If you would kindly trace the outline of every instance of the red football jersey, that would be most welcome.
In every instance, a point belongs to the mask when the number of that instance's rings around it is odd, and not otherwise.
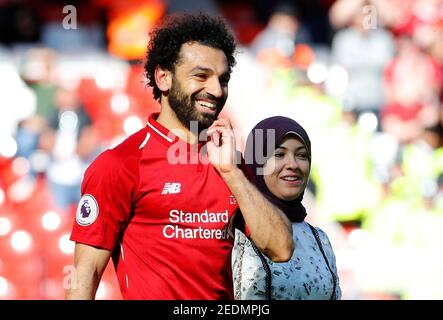
[[[128,299],[233,299],[231,263],[231,251],[233,244],[232,217],[239,207],[227,186],[201,150],[203,143],[194,149],[156,121],[157,114],[152,114],[146,127],[131,136],[115,148],[104,152],[90,165],[85,174],[82,186],[82,197],[79,203],[71,237],[73,241],[113,251],[113,260],[123,298]]]

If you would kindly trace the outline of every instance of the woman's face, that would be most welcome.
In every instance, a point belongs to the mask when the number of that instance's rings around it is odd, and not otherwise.
[[[302,142],[295,135],[288,135],[276,148],[274,152],[271,156],[265,163],[264,168],[264,181],[269,190],[277,197],[283,200],[289,201],[294,200],[299,197],[306,187],[309,178],[310,166],[308,151]]]

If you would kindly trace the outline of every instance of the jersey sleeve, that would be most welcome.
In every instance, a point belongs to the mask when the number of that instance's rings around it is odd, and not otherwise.
[[[81,189],[82,196],[79,202],[76,212],[76,217],[70,239],[76,242],[110,250],[113,250],[121,234],[129,219],[132,209],[133,198],[137,187],[137,176],[131,168],[126,159],[120,159],[109,150],[101,154],[89,167],[85,173]]]

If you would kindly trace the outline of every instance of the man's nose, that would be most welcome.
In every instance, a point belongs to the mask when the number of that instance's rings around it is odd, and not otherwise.
[[[222,97],[223,93],[223,89],[220,82],[218,78],[214,77],[212,77],[209,81],[207,88],[209,94],[213,95],[214,97],[218,98]]]

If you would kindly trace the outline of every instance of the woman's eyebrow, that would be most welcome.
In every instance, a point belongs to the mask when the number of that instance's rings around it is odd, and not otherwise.
[[[274,149],[281,149],[288,150],[288,148],[284,146],[280,145],[281,146],[278,146]],[[295,150],[298,151],[302,149],[306,149],[306,147],[302,145],[302,146],[297,147]]]

